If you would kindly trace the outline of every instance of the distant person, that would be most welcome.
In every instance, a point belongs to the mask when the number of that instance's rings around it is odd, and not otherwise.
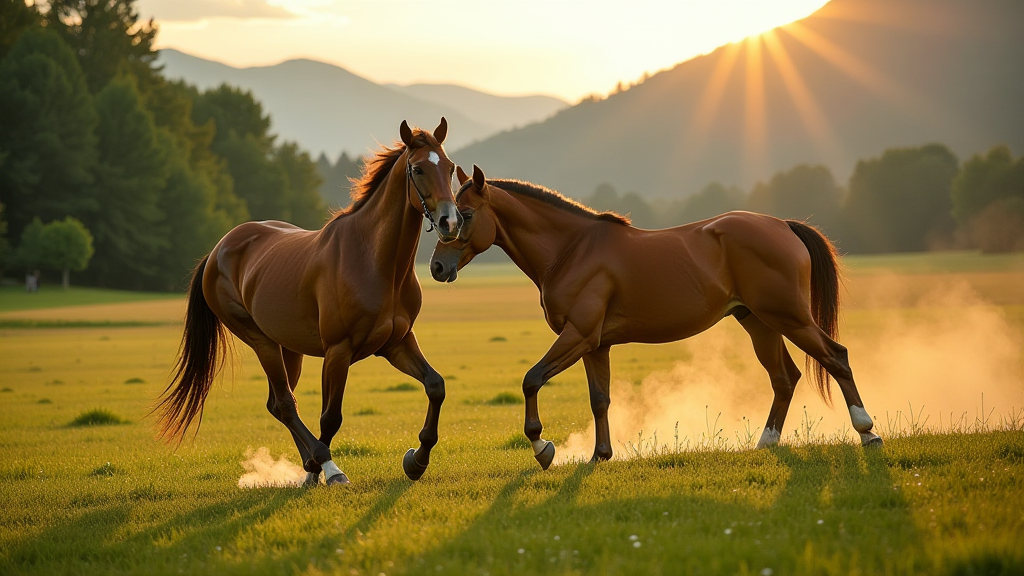
[[[26,293],[33,293],[38,291],[38,276],[32,272],[26,273],[25,281]]]

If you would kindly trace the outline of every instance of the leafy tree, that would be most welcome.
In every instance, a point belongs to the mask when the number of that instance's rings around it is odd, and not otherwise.
[[[858,162],[850,181],[849,192],[843,215],[846,246],[852,251],[873,253],[923,251],[935,246],[949,243],[953,226],[950,195],[952,181],[958,170],[958,160],[950,150],[941,144],[932,144],[920,147],[886,150],[881,157]]]
[[[132,74],[141,84],[146,84],[155,74],[153,67],[157,54],[153,47],[157,31],[152,21],[140,23],[134,0],[48,0],[49,10],[45,13],[46,24],[51,29],[57,31],[78,57],[85,74],[90,91],[97,93],[116,77],[123,74]]]
[[[0,61],[4,58],[24,31],[39,25],[41,21],[41,16],[35,8],[27,5],[21,0],[6,0],[0,3]]]
[[[316,229],[322,227],[328,213],[318,192],[322,180],[317,171],[317,167],[311,160],[307,152],[303,151],[293,142],[285,142],[275,151],[275,162],[282,167],[287,177],[290,222],[308,229]]]
[[[699,192],[685,200],[673,219],[673,224],[678,224],[698,221],[741,208],[743,203],[743,192],[737,188],[733,187],[727,188],[716,181],[706,186]]]
[[[649,228],[656,225],[656,221],[654,211],[650,204],[637,193],[632,191],[620,196],[614,187],[607,183],[602,183],[596,187],[592,196],[583,202],[598,211],[611,211],[630,216],[632,222],[636,227]]]
[[[62,271],[62,289],[67,290],[70,285],[70,271],[81,271],[86,269],[94,252],[92,235],[80,221],[72,217],[67,217],[63,220],[55,221],[43,226],[42,231],[40,253],[43,266]]]
[[[952,184],[952,212],[960,231],[971,245],[986,251],[1006,251],[1024,248],[1024,156],[1014,159],[1008,147],[1002,144],[993,148],[985,155],[976,155],[964,163]]]
[[[4,213],[4,205],[0,202],[0,272],[9,267],[10,263],[11,251],[11,247],[7,237],[7,222]]]
[[[88,220],[89,228],[95,233],[97,260],[91,270],[94,280],[102,285],[137,287],[144,277],[153,276],[158,270],[157,256],[167,239],[157,232],[165,217],[158,206],[159,194],[167,179],[167,153],[160,141],[151,115],[144,107],[132,77],[122,76],[108,84],[96,97],[96,107],[100,120],[97,128],[99,157],[96,173],[95,195],[102,208]]]
[[[835,232],[838,224],[842,195],[842,191],[835,181],[829,169],[824,166],[799,165],[789,170],[776,173],[767,184],[758,182],[746,200],[745,205],[746,210],[768,214],[781,218],[807,220],[828,232]]]
[[[44,226],[38,217],[33,219],[25,226],[20,235],[20,239],[14,254],[14,259],[17,265],[29,269],[40,267],[43,263],[42,248],[43,246]]]
[[[10,237],[18,237],[34,216],[55,220],[69,214],[82,217],[98,207],[91,194],[96,153],[96,138],[94,133],[98,119],[81,70],[74,55],[54,32],[43,29],[32,29],[23,33],[8,55],[0,64],[0,199],[7,205]]]

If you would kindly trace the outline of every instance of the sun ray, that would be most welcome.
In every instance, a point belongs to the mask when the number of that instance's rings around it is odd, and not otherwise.
[[[839,165],[843,157],[839,145],[832,132],[829,124],[817,102],[779,38],[773,30],[761,35],[768,50],[769,55],[776,64],[786,88],[808,133],[823,153],[825,162],[832,165]]]
[[[744,106],[743,172],[743,182],[751,182],[759,177],[763,177],[767,164],[767,136],[765,91],[763,61],[761,44],[762,40],[760,36],[746,38],[746,80]]]
[[[682,156],[692,163],[698,162],[700,153],[700,144],[707,136],[710,128],[716,117],[724,93],[741,47],[738,43],[725,46],[696,105],[689,121],[683,147]]]
[[[865,87],[879,95],[886,97],[903,104],[907,104],[918,101],[898,85],[857,57],[798,21],[781,28],[781,29]]]

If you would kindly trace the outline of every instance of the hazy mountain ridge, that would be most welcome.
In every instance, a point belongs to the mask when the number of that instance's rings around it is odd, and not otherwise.
[[[545,96],[507,97],[497,96],[454,85],[414,85],[406,87],[380,85],[334,65],[305,59],[289,60],[273,66],[238,68],[189,55],[173,49],[160,50],[159,62],[168,78],[181,78],[203,89],[215,87],[225,82],[252,91],[271,117],[274,131],[284,139],[296,141],[315,156],[322,152],[335,159],[343,150],[351,156],[359,156],[377,147],[377,142],[390,143],[397,137],[397,129],[402,119],[431,130],[443,114],[452,126],[446,144],[449,149],[455,149],[511,127],[541,120],[567,104],[557,99]],[[492,118],[487,123],[477,120],[486,113]],[[467,113],[460,111],[465,105]]]
[[[642,84],[601,101],[585,101],[541,123],[503,133],[458,151],[454,158],[463,165],[479,164],[490,177],[513,177],[535,181],[578,197],[587,196],[602,181],[655,198],[691,195],[712,180],[745,187],[802,162],[828,165],[839,180],[844,182],[858,159],[877,156],[886,148],[942,141],[963,157],[1005,142],[1016,150],[1024,149],[1024,66],[1024,37],[1018,30],[1024,19],[1024,4],[987,0],[967,3],[956,0],[834,0],[812,16],[776,30],[777,43],[760,42],[759,51],[744,44],[726,46],[655,75]],[[748,98],[746,85],[758,86],[748,78],[747,61],[759,57],[762,63],[764,106],[762,159],[758,159],[747,125],[758,98]],[[730,69],[722,60],[735,58]]]

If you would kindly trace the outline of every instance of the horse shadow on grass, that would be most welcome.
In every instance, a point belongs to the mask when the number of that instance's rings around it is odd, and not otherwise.
[[[554,493],[539,503],[523,505],[540,484],[550,485],[562,470],[522,472],[502,487],[491,505],[452,540],[407,561],[407,574],[421,574],[425,567],[441,567],[441,572],[487,574],[559,572],[632,574],[741,573],[804,573],[922,571],[923,554],[904,554],[921,550],[922,542],[906,501],[894,484],[883,452],[851,446],[800,447],[782,446],[759,452],[673,455],[640,461],[575,465]],[[681,486],[668,496],[644,496],[646,481]],[[722,478],[701,477],[704,472],[727,469],[736,487],[722,490]],[[655,492],[664,494],[667,490],[653,486]]]
[[[216,554],[222,550],[217,541],[226,545],[236,541],[240,534],[270,517],[277,511],[303,495],[303,490],[257,489],[235,493],[228,499],[178,513],[169,512],[166,518],[152,517],[160,514],[139,505],[138,499],[158,501],[161,495],[130,494],[116,502],[85,511],[71,520],[53,526],[10,547],[10,552],[0,564],[0,573],[42,572],[51,573],[72,573],[90,565],[102,571],[121,571],[133,569],[147,571],[195,573],[216,560]],[[193,558],[197,550],[209,551],[209,555]]]

